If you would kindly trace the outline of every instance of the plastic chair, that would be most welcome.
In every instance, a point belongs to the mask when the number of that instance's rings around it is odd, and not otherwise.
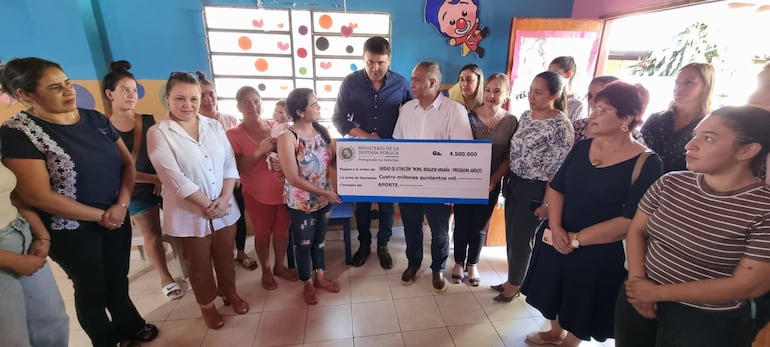
[[[350,219],[353,215],[353,203],[349,203],[343,202],[343,203],[332,206],[331,216],[329,221],[329,225],[341,225],[343,228],[343,236],[345,251],[345,264],[348,265],[352,264],[350,229]]]

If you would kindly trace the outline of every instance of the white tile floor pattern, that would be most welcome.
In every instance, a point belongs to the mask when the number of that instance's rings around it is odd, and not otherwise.
[[[340,280],[342,291],[336,294],[319,291],[319,305],[307,307],[302,300],[302,283],[278,280],[278,290],[265,291],[260,284],[261,269],[250,272],[237,266],[236,278],[239,294],[250,304],[250,312],[244,315],[236,315],[218,299],[217,306],[225,321],[225,327],[213,331],[205,326],[193,294],[189,291],[181,300],[167,301],[160,292],[159,278],[148,262],[139,260],[139,252],[131,250],[130,294],[143,318],[161,328],[157,340],[142,345],[147,347],[240,346],[372,347],[419,346],[464,346],[475,347],[498,346],[529,346],[523,341],[527,333],[548,327],[547,321],[520,297],[510,303],[499,303],[492,300],[496,293],[488,285],[499,283],[506,277],[505,247],[485,247],[480,261],[481,285],[475,289],[465,284],[451,285],[445,293],[436,293],[431,286],[430,259],[430,233],[426,230],[424,265],[418,281],[410,286],[401,285],[400,277],[407,264],[403,228],[396,227],[389,247],[394,260],[394,269],[383,271],[374,252],[364,266],[357,268],[344,265],[343,245],[340,232],[330,231],[327,238],[326,262],[329,275]],[[72,285],[58,265],[51,263],[71,320],[70,347],[88,347],[91,343],[78,324],[74,310]],[[581,346],[606,347],[615,345],[611,339],[604,343],[584,342]],[[172,275],[179,276],[180,272],[176,260],[169,260]],[[247,242],[247,249],[253,257],[253,242],[250,236]],[[353,250],[357,249],[356,232],[352,231]],[[447,268],[451,269],[453,263],[450,252]]]

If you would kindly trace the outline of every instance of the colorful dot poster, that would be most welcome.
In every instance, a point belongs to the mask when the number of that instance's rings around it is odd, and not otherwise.
[[[324,121],[330,122],[339,87],[345,75],[363,68],[363,43],[371,36],[378,35],[390,39],[391,18],[389,13],[333,12],[304,10],[220,7],[205,6],[204,12],[211,62],[213,80],[217,88],[219,111],[241,116],[236,107],[235,94],[240,87],[248,85],[257,88],[262,98],[262,118],[270,118],[276,101],[286,97],[292,89],[302,87],[313,89],[318,97]]]

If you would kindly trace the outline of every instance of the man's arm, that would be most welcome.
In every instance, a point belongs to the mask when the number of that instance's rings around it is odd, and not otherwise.
[[[344,79],[340,87],[334,110],[332,117],[332,122],[338,132],[344,136],[350,134],[351,130],[356,127],[355,123],[349,118],[349,114],[355,116],[353,111],[351,98],[350,94],[352,90],[352,74]],[[351,136],[355,136],[352,133]]]

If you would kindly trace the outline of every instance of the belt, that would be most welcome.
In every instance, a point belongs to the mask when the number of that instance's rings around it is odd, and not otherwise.
[[[511,180],[514,182],[518,182],[536,184],[534,183],[540,184],[547,183],[547,181],[536,180],[526,179],[519,176],[515,174],[512,174]]]

